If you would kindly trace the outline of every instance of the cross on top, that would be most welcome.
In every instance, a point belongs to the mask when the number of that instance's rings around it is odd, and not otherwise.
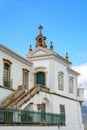
[[[42,29],[44,28],[40,25],[39,27],[40,33],[41,35],[42,33]]]

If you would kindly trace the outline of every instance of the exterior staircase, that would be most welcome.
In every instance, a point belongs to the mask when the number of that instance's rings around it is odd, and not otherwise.
[[[49,93],[49,89],[45,87],[41,86],[37,86],[32,88],[26,92],[24,86],[19,86],[18,89],[9,96],[5,99],[7,100],[5,100],[1,103],[0,107],[14,108],[18,108],[17,109],[21,107],[21,106],[32,98],[38,93],[41,91],[47,93]]]
[[[0,107],[7,107],[15,100],[21,95],[25,93],[25,91],[24,86],[21,85],[17,87],[19,88],[16,90],[3,101],[0,105]]]

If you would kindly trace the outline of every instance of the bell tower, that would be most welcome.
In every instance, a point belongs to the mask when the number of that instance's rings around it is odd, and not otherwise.
[[[38,29],[40,30],[40,32],[38,36],[36,38],[36,47],[40,46],[46,48],[47,47],[46,42],[46,36],[45,38],[42,34],[42,29],[44,28],[40,25]]]

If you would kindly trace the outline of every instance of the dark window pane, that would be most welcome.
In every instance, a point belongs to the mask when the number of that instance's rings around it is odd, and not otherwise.
[[[45,74],[42,72],[38,73],[36,75],[36,84],[46,85],[45,84]]]

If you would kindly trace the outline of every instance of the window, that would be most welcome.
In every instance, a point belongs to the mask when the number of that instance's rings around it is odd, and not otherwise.
[[[26,90],[27,88],[28,90],[28,82],[29,74],[28,76],[29,71],[27,69],[23,69],[23,84]]]
[[[41,120],[44,120],[45,118],[45,112],[46,104],[42,104],[41,113]]]
[[[46,105],[47,104],[41,103],[43,104],[37,104],[38,110],[40,113],[41,111],[41,120],[44,120],[45,118]]]
[[[11,74],[10,70],[11,72],[11,64],[12,64],[9,60],[5,59],[3,59],[4,63],[4,68],[3,81],[3,85],[8,88],[11,88],[12,86],[12,82],[10,78]]]
[[[72,93],[73,93],[73,77],[70,77],[69,82],[69,92]]]
[[[60,114],[65,115],[65,105],[60,105]]]
[[[64,84],[63,72],[59,72],[58,75],[58,88],[61,90],[63,90]]]
[[[43,72],[39,72],[37,73],[36,74],[36,84],[43,85],[45,85],[45,73]]]
[[[61,124],[65,124],[65,105],[60,105],[60,110],[61,120]]]

